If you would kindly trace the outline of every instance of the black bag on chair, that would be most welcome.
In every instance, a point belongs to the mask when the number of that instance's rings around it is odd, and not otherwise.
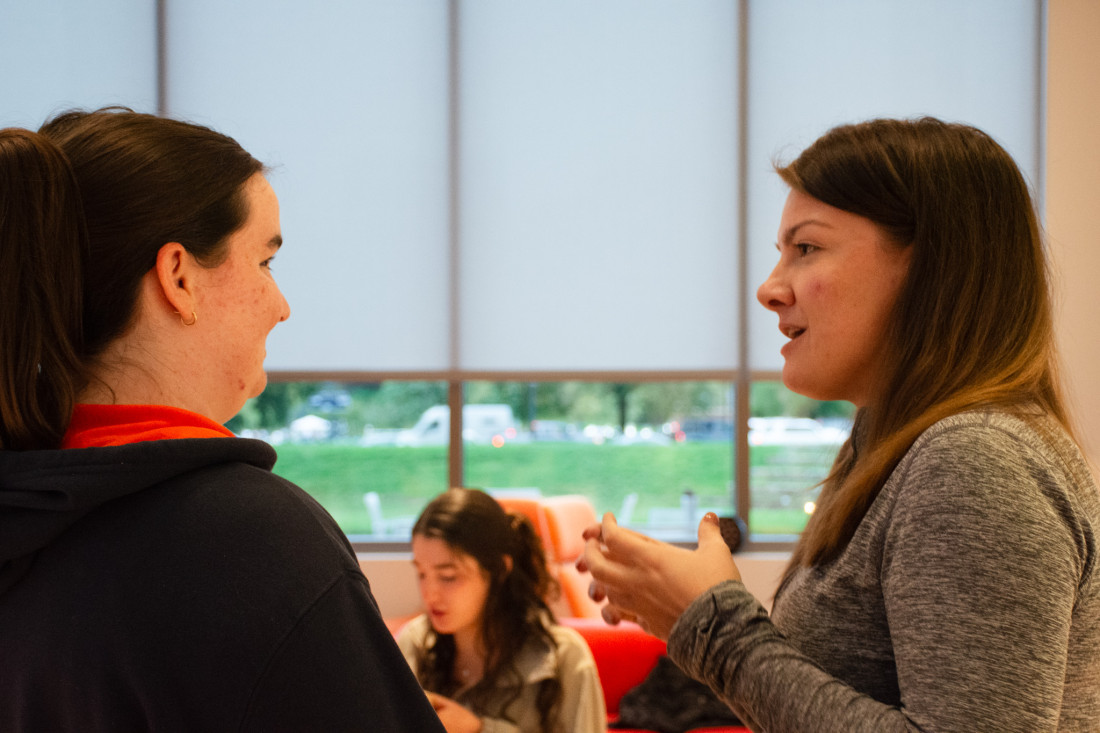
[[[695,728],[711,726],[737,726],[743,724],[726,704],[705,685],[688,676],[667,656],[662,656],[655,667],[642,682],[623,695],[619,704],[619,720],[609,728],[642,728],[665,733],[683,733]]]

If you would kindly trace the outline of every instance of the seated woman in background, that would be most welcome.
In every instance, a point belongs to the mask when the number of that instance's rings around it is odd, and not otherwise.
[[[506,513],[492,497],[480,490],[451,489],[430,502],[412,528],[412,551],[426,613],[410,621],[399,633],[398,643],[449,733],[521,731],[525,733],[586,733],[606,730],[606,711],[594,659],[583,638],[573,630],[556,624],[544,598],[557,587],[548,570],[541,542],[527,518]]]
[[[65,113],[35,131],[0,129],[0,651],[0,731],[440,731],[440,723],[401,656],[342,532],[329,515],[301,489],[271,473],[276,454],[265,442],[236,438],[222,426],[267,384],[263,366],[267,333],[289,316],[289,307],[272,277],[271,262],[282,243],[277,200],[260,163],[230,138],[200,126],[124,110]]]

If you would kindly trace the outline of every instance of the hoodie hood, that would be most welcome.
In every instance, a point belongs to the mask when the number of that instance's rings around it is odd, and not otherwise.
[[[36,551],[46,546],[89,512],[110,501],[139,492],[181,475],[216,464],[244,462],[269,471],[277,459],[274,450],[263,441],[231,438],[205,438],[149,441],[113,447],[61,450],[27,451],[0,451],[0,594],[22,575]]]

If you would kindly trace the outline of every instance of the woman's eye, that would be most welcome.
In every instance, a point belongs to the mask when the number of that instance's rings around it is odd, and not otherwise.
[[[440,576],[439,581],[446,583],[452,583],[457,580],[457,576]]]
[[[261,267],[268,269],[271,269],[274,261],[275,257],[273,256],[261,262]]]
[[[796,248],[801,256],[806,256],[811,252],[817,249],[817,247],[813,245],[805,243],[800,243],[795,245],[795,249]]]

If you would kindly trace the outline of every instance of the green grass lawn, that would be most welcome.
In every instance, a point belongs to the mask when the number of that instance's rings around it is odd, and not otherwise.
[[[701,443],[666,446],[624,446],[565,443],[510,444],[500,448],[476,445],[465,446],[466,485],[484,488],[536,487],[545,495],[580,493],[590,497],[597,510],[619,512],[628,493],[639,494],[632,521],[644,522],[652,510],[679,508],[681,493],[691,490],[699,499],[700,507],[732,509],[733,458],[727,443]],[[321,502],[348,534],[366,534],[373,530],[362,497],[368,491],[378,492],[386,517],[414,517],[428,500],[446,488],[447,458],[445,446],[409,448],[328,444],[285,444],[277,447],[279,458],[274,471],[301,486]],[[772,506],[765,487],[754,487],[754,501],[762,504],[751,513],[752,532],[790,534],[799,532],[807,520],[800,500],[790,507]],[[752,450],[753,469],[790,465],[791,448],[759,447]],[[825,471],[815,463],[816,472],[795,479],[808,489]]]

